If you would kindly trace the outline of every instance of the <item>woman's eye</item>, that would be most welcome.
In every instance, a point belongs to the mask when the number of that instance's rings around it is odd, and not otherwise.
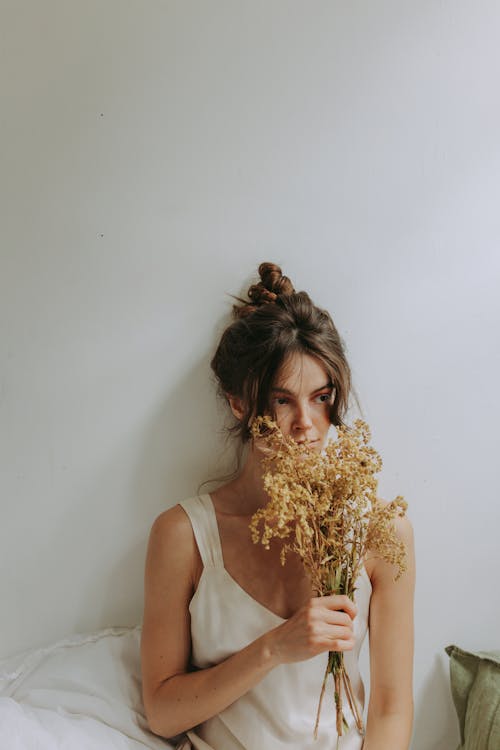
[[[279,397],[274,400],[276,401],[277,405],[284,405],[288,403],[288,399],[284,397]]]
[[[318,399],[323,403],[330,401],[331,395],[330,393],[322,393],[324,394],[319,394]]]

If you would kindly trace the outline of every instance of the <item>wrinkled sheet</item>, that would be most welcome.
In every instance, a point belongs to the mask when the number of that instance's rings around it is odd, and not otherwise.
[[[0,748],[7,750],[127,750],[174,750],[175,740],[168,742],[150,732],[145,718],[140,684],[140,626],[134,628],[110,628],[88,635],[69,638],[45,648],[32,650],[0,661]]]

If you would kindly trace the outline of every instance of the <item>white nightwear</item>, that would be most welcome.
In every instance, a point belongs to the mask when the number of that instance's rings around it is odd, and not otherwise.
[[[317,741],[313,735],[319,696],[327,660],[327,653],[303,661],[280,665],[272,670],[254,687],[219,714],[190,730],[177,748],[201,750],[309,750],[335,750],[337,737],[332,677],[328,680],[322,708]],[[204,567],[198,586],[189,606],[191,618],[192,664],[202,670],[218,663],[285,621],[250,596],[229,574],[224,567],[217,521],[211,497],[205,494],[182,501],[180,505],[189,516]],[[357,582],[355,597],[358,612],[354,622],[356,644],[353,650],[344,652],[345,663],[361,711],[364,703],[364,689],[358,666],[358,656],[366,634],[371,590],[370,580],[364,566]],[[350,729],[344,732],[340,742],[340,750],[361,750],[363,739],[356,729],[353,716],[344,695],[344,713]]]

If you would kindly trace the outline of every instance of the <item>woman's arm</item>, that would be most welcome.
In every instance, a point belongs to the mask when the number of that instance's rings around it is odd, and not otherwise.
[[[187,671],[191,649],[189,603],[194,593],[195,580],[201,569],[201,562],[188,517],[179,505],[158,516],[152,528],[148,548],[145,576],[145,602],[141,646],[143,693],[146,714],[151,730],[164,737],[172,737],[216,715],[248,691],[278,664],[305,659],[328,650],[351,650],[354,645],[352,621],[357,609],[347,597],[339,596],[313,598],[289,619],[216,666],[193,672]]]
[[[370,664],[370,694],[366,732],[363,750],[407,750],[411,739],[413,716],[413,655],[414,645],[413,606],[415,582],[415,557],[412,525],[407,517],[396,519],[397,533],[406,545],[408,568],[398,581],[394,582],[395,568],[381,559],[376,560],[371,578],[373,589],[370,604],[369,627]]]
[[[151,529],[145,569],[145,602],[141,644],[141,652],[144,705],[150,728],[159,735],[171,737],[205,720],[227,706],[250,688],[272,668],[273,664],[265,638],[259,639],[234,657],[212,668],[195,672],[187,672],[191,648],[189,602],[194,592],[194,581],[202,566],[188,517],[178,506],[158,516]]]

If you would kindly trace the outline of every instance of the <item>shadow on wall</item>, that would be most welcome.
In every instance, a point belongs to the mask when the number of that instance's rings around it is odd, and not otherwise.
[[[123,429],[117,439],[104,445],[97,465],[92,466],[92,473],[78,478],[78,486],[63,510],[54,517],[50,535],[45,543],[50,576],[54,570],[54,585],[44,594],[46,610],[42,614],[48,621],[46,642],[51,642],[71,632],[89,632],[108,626],[133,626],[142,621],[144,565],[149,532],[154,519],[163,511],[196,492],[200,483],[215,477],[222,477],[235,468],[234,443],[224,441],[224,426],[229,414],[218,401],[210,367],[210,360],[221,332],[228,321],[226,315],[215,325],[212,336],[191,335],[189,345],[176,349],[167,338],[157,359],[164,370],[163,387],[161,394],[145,394],[146,409],[136,409],[131,420],[123,419]],[[59,606],[64,606],[65,619],[60,631],[54,622]],[[63,585],[63,581],[71,580],[73,568],[75,585]],[[28,561],[32,570],[37,570],[37,560]],[[97,418],[97,412],[87,415],[89,422]],[[214,485],[204,485],[201,491],[212,489]],[[45,645],[43,636],[38,645]]]
[[[134,459],[135,466],[131,470],[131,479],[122,507],[127,520],[126,528],[133,524],[137,530],[137,542],[128,548],[113,568],[106,571],[107,582],[102,581],[101,599],[93,604],[100,610],[101,624],[135,625],[141,621],[143,601],[143,578],[147,541],[150,528],[157,515],[188,496],[195,495],[199,484],[214,477],[220,477],[235,468],[234,442],[224,442],[224,426],[228,417],[216,396],[216,390],[211,378],[208,355],[195,360],[177,383],[168,383],[168,391],[161,406],[152,413],[142,427],[142,435],[138,437],[140,448]],[[95,598],[95,591],[90,587],[87,599]],[[209,491],[214,486],[209,484],[201,488],[201,492]]]
[[[460,740],[459,735],[458,722],[450,689],[448,656],[436,654],[433,665],[424,681],[415,702],[414,732],[412,746],[412,750],[452,750],[458,746]]]
[[[210,362],[222,331],[230,320],[225,315],[214,328],[211,338],[198,348],[199,355],[190,357],[177,381],[168,380],[163,403],[151,413],[149,421],[145,425],[135,468],[130,506],[136,513],[139,524],[146,521],[148,530],[156,515],[196,492],[199,484],[214,477],[220,477],[235,468],[235,443],[230,439],[225,443],[225,426],[230,414],[217,397],[215,384]],[[207,491],[206,486],[200,491]]]

